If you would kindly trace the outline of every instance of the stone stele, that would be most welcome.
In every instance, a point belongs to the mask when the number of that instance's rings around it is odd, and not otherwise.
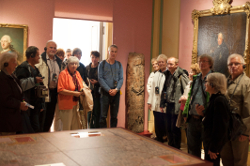
[[[145,131],[144,130],[144,96],[144,75],[145,61],[144,56],[143,54],[135,53],[130,53],[128,59],[126,78],[126,128],[132,131],[137,133]]]

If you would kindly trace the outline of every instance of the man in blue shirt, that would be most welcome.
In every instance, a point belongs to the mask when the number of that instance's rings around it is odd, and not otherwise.
[[[119,108],[120,92],[121,87],[123,83],[123,70],[122,66],[120,62],[115,60],[117,55],[118,48],[116,45],[112,45],[108,47],[108,51],[109,57],[105,60],[100,63],[98,69],[98,78],[101,88],[101,109],[100,126],[101,128],[105,128],[107,127],[106,120],[109,107],[110,105],[110,112],[111,116],[110,121],[111,127],[116,127],[117,125],[117,116]]]

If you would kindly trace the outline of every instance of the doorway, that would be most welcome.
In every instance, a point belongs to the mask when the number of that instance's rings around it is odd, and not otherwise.
[[[95,21],[79,20],[74,19],[70,19],[54,18],[53,21],[53,39],[57,44],[57,48],[62,48],[65,52],[67,49],[71,49],[73,51],[74,48],[78,48],[81,49],[82,53],[82,57],[80,61],[82,63],[86,66],[90,64],[90,52],[93,51],[97,51],[99,52],[101,56],[100,60],[105,59],[106,59],[107,55],[107,50],[108,46],[112,44],[112,39],[113,25],[112,23]]]

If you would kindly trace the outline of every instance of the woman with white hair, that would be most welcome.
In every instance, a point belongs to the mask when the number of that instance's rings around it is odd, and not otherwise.
[[[0,70],[1,68],[0,77],[0,130],[0,136],[3,135],[12,135],[17,133],[18,132],[22,131],[22,120],[21,111],[25,111],[29,108],[25,105],[27,104],[21,100],[23,100],[22,95],[22,89],[20,83],[20,82],[15,76],[13,73],[14,72],[17,65],[17,55],[14,53],[6,52],[0,55]]]
[[[83,80],[79,72],[76,70],[79,65],[79,61],[77,57],[73,56],[71,56],[70,58],[69,56],[67,67],[60,73],[58,81],[58,97],[59,115],[62,121],[63,129],[64,130],[70,130],[79,129],[80,127],[77,111],[77,103],[79,100],[80,95],[84,95],[82,94],[84,93],[79,91],[83,88]]]
[[[205,159],[214,163],[214,166],[220,166],[220,153],[223,147],[228,140],[229,132],[228,134],[229,129],[230,111],[228,101],[225,96],[227,89],[227,83],[225,75],[220,73],[211,73],[207,76],[206,85],[205,83],[206,88],[205,91],[209,93],[211,97],[208,105],[205,111],[203,106],[200,106],[197,102],[196,107],[197,113],[204,117],[202,122],[204,127],[204,133],[203,142],[205,153]]]

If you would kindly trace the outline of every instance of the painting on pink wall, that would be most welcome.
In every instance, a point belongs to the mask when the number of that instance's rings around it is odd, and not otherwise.
[[[25,53],[27,46],[28,28],[28,26],[26,25],[8,24],[1,24],[0,22],[0,43],[1,41],[0,53],[8,52],[13,52],[17,53],[18,57],[18,62],[19,64],[25,60]]]
[[[227,64],[227,60],[229,56],[234,53],[242,55],[248,63],[249,55],[248,47],[249,45],[248,35],[249,23],[249,17],[247,16],[250,8],[245,8],[250,6],[248,2],[247,4],[237,7],[233,7],[229,4],[225,5],[226,8],[223,10],[215,10],[216,6],[212,9],[199,11],[195,10],[193,11],[192,15],[194,23],[194,38],[192,62],[195,63],[200,55],[207,54],[213,57],[214,62],[213,71],[225,74],[227,77],[229,74]],[[247,73],[249,68],[247,63]]]
[[[216,16],[203,17],[199,19],[198,40],[198,56],[204,54],[208,54],[212,56],[214,60],[214,64],[213,71],[220,72],[226,74],[228,77],[227,60],[228,56],[234,53],[241,54],[239,55],[244,55],[245,48],[246,28],[246,13],[235,13],[231,14]]]

